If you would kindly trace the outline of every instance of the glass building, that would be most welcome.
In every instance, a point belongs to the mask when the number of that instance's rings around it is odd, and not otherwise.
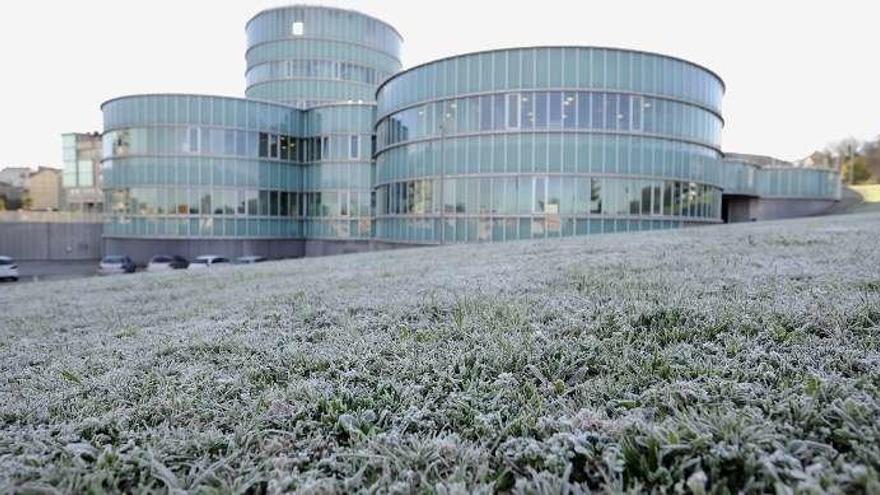
[[[386,82],[378,92],[376,188],[376,238],[383,241],[432,244],[512,240],[666,228],[719,222],[722,191],[720,172],[723,82],[714,73],[693,63],[661,55],[626,50],[582,47],[542,47],[509,49],[470,54],[436,61],[403,72]]]
[[[192,95],[137,95],[112,100],[104,104],[103,162],[104,200],[110,218],[105,233],[105,252],[130,254],[141,262],[155,254],[254,254],[275,257],[319,255],[403,246],[554,238],[588,234],[663,229],[816,213],[839,199],[839,174],[762,163],[745,155],[724,156],[721,145],[723,80],[707,68],[675,57],[624,49],[573,46],[510,48],[445,58],[401,71],[401,36],[392,26],[372,17],[348,10],[313,6],[291,6],[261,11],[247,23],[245,99]]]
[[[105,227],[104,238],[114,252],[136,253],[141,258],[163,253],[188,254],[219,249],[224,254],[249,254],[251,250],[289,256],[302,255],[302,246],[296,243],[275,242],[270,249],[267,241],[302,239],[302,164],[306,159],[302,111],[275,103],[222,97],[189,95],[145,95],[120,98],[104,103],[103,168],[106,206],[111,220]]]
[[[62,183],[65,209],[71,211],[96,212],[103,212],[103,181],[101,165],[102,137],[100,133],[69,133],[62,135],[63,155],[63,162]]]

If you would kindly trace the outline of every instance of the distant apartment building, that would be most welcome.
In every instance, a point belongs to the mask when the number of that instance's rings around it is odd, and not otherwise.
[[[41,167],[35,172],[30,173],[26,181],[25,185],[27,201],[25,205],[28,209],[35,210],[57,210],[61,208],[63,200],[61,171],[57,169],[48,167]]]
[[[0,181],[12,187],[24,189],[29,175],[34,171],[30,168],[26,167],[6,167],[0,171]]]
[[[69,133],[62,135],[63,147],[63,159],[64,165],[62,182],[64,195],[64,209],[72,211],[97,212],[103,211],[103,202],[101,165],[102,151],[102,139],[100,133]]]

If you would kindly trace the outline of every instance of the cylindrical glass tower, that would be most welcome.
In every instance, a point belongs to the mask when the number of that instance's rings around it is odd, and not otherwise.
[[[628,50],[585,47],[540,47],[508,49],[468,54],[431,62],[401,73],[385,82],[378,92],[375,239],[391,243],[438,244],[568,236],[594,233],[654,229],[720,222],[720,173],[723,81],[711,71],[687,61],[661,55]]]
[[[401,69],[400,53],[402,38],[393,27],[375,18],[354,11],[316,6],[292,6],[267,10],[257,14],[247,23],[247,97],[279,102],[302,108],[329,103],[348,102],[375,102],[375,90],[380,83]]]

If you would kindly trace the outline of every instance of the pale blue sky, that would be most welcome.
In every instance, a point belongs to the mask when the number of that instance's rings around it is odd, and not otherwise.
[[[404,36],[404,63],[406,67],[452,54],[509,46],[566,44],[611,46],[659,52],[692,60],[717,72],[726,80],[724,147],[728,150],[796,159],[843,137],[869,138],[880,134],[880,65],[876,33],[880,3],[850,0],[812,2],[794,1],[626,0],[622,1],[544,0],[537,2],[490,0],[337,0],[320,3],[356,9],[392,23]],[[262,8],[292,3],[272,0],[77,0],[6,2],[0,8],[0,56],[4,67],[0,97],[0,165],[61,165],[61,132],[101,130],[100,102],[119,95],[144,92],[186,92],[243,96],[244,89],[245,21]]]

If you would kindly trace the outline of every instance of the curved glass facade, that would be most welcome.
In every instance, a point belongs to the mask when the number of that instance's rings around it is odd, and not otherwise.
[[[104,103],[103,170],[105,199],[110,220],[105,229],[105,236],[189,239],[198,238],[302,238],[302,162],[306,159],[302,116],[299,110],[270,103],[222,97],[186,95],[145,95],[120,98]]]
[[[710,71],[678,59],[632,51],[582,47],[553,47],[503,50],[465,55],[419,66],[385,82],[378,93],[375,238],[394,242],[439,243],[508,240],[662,228],[720,221],[721,188],[720,151],[722,81]]]
[[[246,28],[248,42],[247,61],[247,97],[280,102],[303,108],[334,102],[374,102],[377,85],[401,69],[400,52],[402,39],[395,29],[380,20],[352,11],[325,7],[293,6],[263,11],[250,20]]]

